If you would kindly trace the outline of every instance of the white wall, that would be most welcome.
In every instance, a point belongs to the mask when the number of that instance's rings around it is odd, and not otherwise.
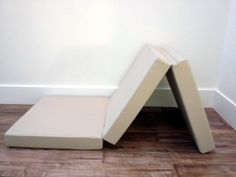
[[[228,16],[228,22],[226,30],[224,45],[223,51],[223,55],[221,64],[221,68],[220,72],[218,89],[226,95],[235,102],[236,102],[236,0],[232,0],[230,6],[230,8]]]
[[[40,97],[47,94],[74,94],[109,95],[118,85],[121,78],[132,62],[139,49],[147,43],[171,45],[188,58],[192,67],[199,88],[214,90],[217,84],[217,77],[221,54],[228,7],[228,0],[44,0],[0,0],[0,103],[33,103]],[[164,83],[161,87],[166,87]]]
[[[223,53],[220,70],[218,89],[218,93],[216,94],[214,108],[215,106],[216,111],[220,113],[225,119],[231,125],[236,129],[236,0],[231,0],[229,12],[228,14],[227,25],[225,36],[224,44]]]

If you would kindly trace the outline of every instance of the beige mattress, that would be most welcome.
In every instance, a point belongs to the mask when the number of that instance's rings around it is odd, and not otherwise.
[[[45,97],[38,102],[5,133],[5,141],[8,146],[42,148],[51,148],[74,149],[101,149],[103,146],[102,134],[107,106],[109,99],[104,97]]]
[[[118,89],[109,97],[47,97],[43,98],[37,103],[21,118],[5,133],[5,141],[7,146],[14,147],[51,148],[74,149],[101,149],[104,140],[115,145],[125,132],[137,115],[163,78],[167,75],[169,81],[172,89],[174,89],[174,94],[190,127],[190,131],[193,132],[193,136],[200,151],[201,152],[207,152],[214,149],[214,142],[209,127],[191,72],[190,67],[186,64],[187,62],[175,52],[169,48],[158,48],[151,46],[146,46],[140,52],[123,78]],[[196,101],[188,100],[192,97]]]

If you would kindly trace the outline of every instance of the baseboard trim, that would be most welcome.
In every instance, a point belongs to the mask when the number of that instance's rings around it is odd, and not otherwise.
[[[158,106],[163,107],[161,106],[168,107],[177,107],[176,103],[171,90],[170,88],[158,88],[153,94],[151,98],[150,98],[146,104],[146,106]],[[213,106],[213,102],[215,91],[215,89],[208,88],[200,88],[199,91],[200,96],[203,103],[204,107],[211,107]]]
[[[72,85],[0,85],[0,104],[33,104],[37,102],[41,97],[51,95],[56,95],[77,96],[109,96],[119,87],[115,86],[88,86],[84,85],[80,86]],[[146,104],[146,106],[160,106],[175,107],[176,104],[174,99],[170,88],[157,88],[156,90]],[[205,107],[213,107],[213,100],[215,92],[215,89],[207,88],[199,88],[199,92]]]
[[[226,122],[236,130],[236,103],[234,102],[219,90],[216,90],[213,107],[217,113],[221,115]]]
[[[74,85],[0,85],[0,104],[32,104],[36,103],[39,99],[45,96],[65,95],[66,96],[110,96],[117,88],[117,86],[90,86],[82,85],[78,86]]]
[[[90,86],[58,85],[0,85],[0,104],[34,104],[41,98],[45,96],[52,95],[78,96],[109,96],[119,87],[115,86]],[[236,111],[236,103],[234,102],[220,91],[215,89],[209,88],[200,88],[199,91],[204,107],[213,107],[224,119],[224,120],[236,130],[236,117],[235,119]],[[157,88],[150,99],[147,101],[146,106],[176,107],[176,103],[173,96],[170,88]]]

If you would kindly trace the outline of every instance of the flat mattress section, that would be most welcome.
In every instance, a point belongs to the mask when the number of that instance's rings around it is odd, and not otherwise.
[[[106,113],[108,102],[108,98],[104,97],[76,97],[46,97],[42,99],[36,104],[21,118],[5,133],[5,141],[8,146],[41,148],[85,149],[101,149],[103,146],[102,134]]]

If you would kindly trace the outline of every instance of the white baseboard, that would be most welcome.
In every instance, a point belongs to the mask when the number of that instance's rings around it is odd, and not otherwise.
[[[215,95],[213,107],[217,113],[219,113],[229,125],[231,125],[236,131],[236,103],[234,102],[220,91],[218,90],[217,90]]]
[[[69,85],[65,86],[57,85],[0,85],[0,104],[32,104],[36,103],[39,99],[45,96],[54,95],[79,96],[109,96],[118,88],[115,86],[75,86]]]
[[[171,90],[170,88],[158,88],[153,94],[151,98],[150,98],[146,104],[148,106],[158,106],[171,107],[175,107],[177,106]],[[203,103],[204,107],[212,107],[213,105],[214,93],[215,95],[215,89],[206,89],[200,88],[199,91],[200,96]]]
[[[115,86],[71,86],[49,85],[0,85],[0,104],[33,104],[37,102],[41,97],[49,95],[59,95],[80,96],[109,96],[119,87]],[[170,88],[158,88],[153,94],[151,98],[146,105],[151,106],[176,106],[176,104],[171,91]],[[213,100],[215,92],[215,89],[199,89],[202,100],[205,107],[213,107]]]
[[[0,104],[33,104],[37,102],[41,98],[48,95],[54,95],[77,96],[109,96],[119,87],[115,86],[71,86],[49,85],[0,85]],[[213,107],[225,120],[229,124],[236,130],[236,104],[221,92],[215,89],[204,89],[200,88],[199,91],[204,107]],[[153,94],[146,104],[148,106],[160,106],[175,107],[176,105],[175,101],[170,88],[158,88]]]

